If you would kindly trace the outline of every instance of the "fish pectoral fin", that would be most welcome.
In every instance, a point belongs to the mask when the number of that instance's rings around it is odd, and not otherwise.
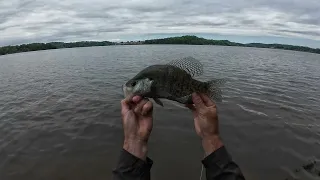
[[[153,98],[156,103],[161,106],[164,107],[163,103],[161,102],[163,101],[159,101],[161,100],[157,98]]]

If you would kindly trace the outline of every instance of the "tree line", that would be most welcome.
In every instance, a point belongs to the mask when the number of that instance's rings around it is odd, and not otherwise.
[[[282,44],[272,44],[254,43],[250,43],[246,44],[231,42],[227,40],[213,40],[202,38],[200,38],[196,36],[182,36],[180,37],[173,37],[160,39],[156,39],[148,40],[144,41],[144,44],[182,44],[203,45],[212,45],[231,46],[252,47],[263,48],[282,49],[287,50],[300,51],[307,52],[316,53],[320,54],[320,49],[318,48],[313,48],[302,46],[298,46]]]
[[[63,42],[38,43],[25,44],[13,46],[8,46],[0,47],[0,55],[2,55],[22,52],[43,50],[52,49],[68,48],[81,47],[100,46],[119,45],[129,45],[150,44],[178,44],[201,45],[209,45],[232,46],[249,47],[266,48],[279,49],[308,52],[320,54],[320,48],[313,48],[302,46],[298,46],[282,44],[274,44],[252,43],[245,44],[233,42],[226,40],[214,40],[202,38],[196,36],[186,35],[188,36],[173,37],[158,39],[154,39],[142,41],[122,43],[118,43],[107,41],[86,41],[65,43]]]
[[[106,46],[115,44],[113,42],[105,41],[98,42],[96,41],[82,41],[80,42],[72,42],[68,43],[60,42],[40,43],[35,43],[18,45],[14,46],[8,46],[0,47],[0,55],[10,54],[22,52],[35,51],[53,49],[67,48],[82,47],[101,46]]]

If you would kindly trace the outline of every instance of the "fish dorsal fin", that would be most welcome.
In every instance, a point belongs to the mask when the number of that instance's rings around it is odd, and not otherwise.
[[[190,56],[188,57],[186,57],[179,59],[174,60],[168,63],[168,65],[171,65],[179,68],[186,71],[188,73],[193,77],[195,76],[199,76],[203,74],[203,66],[200,61]]]

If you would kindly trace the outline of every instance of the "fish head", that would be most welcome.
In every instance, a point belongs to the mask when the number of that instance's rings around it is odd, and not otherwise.
[[[123,92],[125,97],[131,96],[132,97],[136,95],[142,96],[146,96],[147,94],[151,93],[151,90],[152,84],[154,81],[154,80],[147,78],[140,78],[138,79],[134,78],[130,80],[125,84],[123,86]]]

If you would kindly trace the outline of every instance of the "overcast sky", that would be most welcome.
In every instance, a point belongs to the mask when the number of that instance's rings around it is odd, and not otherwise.
[[[0,0],[0,46],[25,43],[58,41],[107,40],[115,41],[134,40],[189,34],[193,34],[212,39],[226,39],[239,42],[260,42],[273,43],[271,42],[306,45],[313,47],[320,47],[320,0],[314,0],[191,0],[68,0]]]

